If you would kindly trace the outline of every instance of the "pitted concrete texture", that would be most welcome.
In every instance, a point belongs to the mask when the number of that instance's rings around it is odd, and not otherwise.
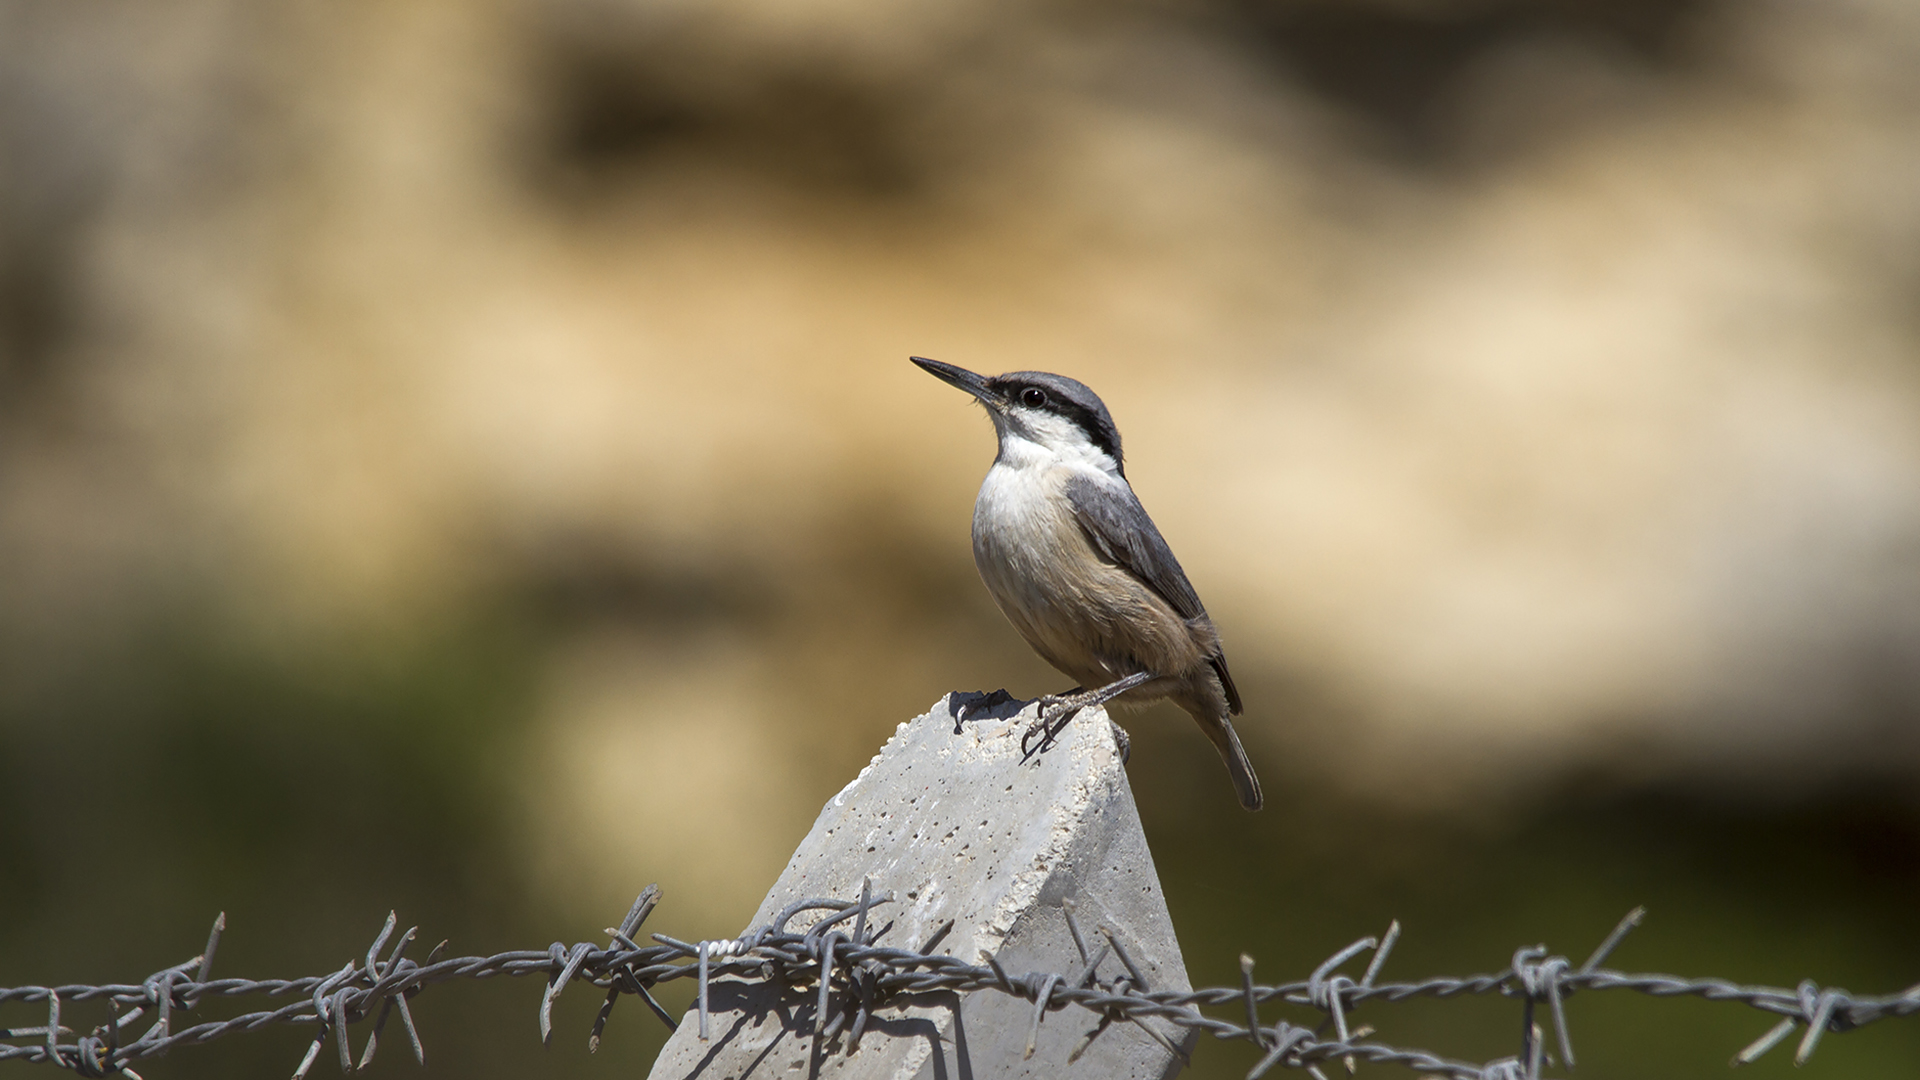
[[[1108,719],[1098,708],[1076,716],[1050,749],[1022,762],[1021,737],[1035,719],[1035,706],[1017,701],[981,709],[985,695],[956,692],[900,728],[867,767],[827,804],[750,924],[763,926],[790,902],[805,897],[858,898],[864,876],[896,900],[875,910],[882,945],[917,949],[949,918],[956,924],[939,948],[972,964],[992,950],[1009,973],[1077,971],[1083,964],[1064,919],[1062,900],[1076,901],[1076,921],[1096,952],[1102,943],[1097,927],[1112,929],[1156,990],[1191,988]],[[818,991],[716,979],[711,990],[710,1042],[698,1039],[696,1014],[690,1010],[655,1062],[653,1080],[827,1077],[867,1080],[996,1080],[1000,1078],[1160,1078],[1175,1075],[1181,1062],[1131,1023],[1114,1024],[1073,1064],[1067,1056],[1096,1023],[1095,1015],[1075,1007],[1047,1013],[1032,1059],[1023,1058],[1033,1004],[995,991],[923,996],[878,1009],[854,1054],[847,1056],[844,1031],[829,1044],[812,1037]],[[1184,1034],[1163,1022],[1148,1020],[1178,1045]],[[1124,969],[1110,956],[1100,966],[1103,980]],[[957,726],[954,710],[976,709]],[[797,930],[822,913],[797,916]]]

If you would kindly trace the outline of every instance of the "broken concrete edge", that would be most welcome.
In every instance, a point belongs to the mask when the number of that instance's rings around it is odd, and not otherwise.
[[[870,938],[898,948],[916,948],[942,931],[942,951],[969,966],[988,962],[1021,993],[904,995],[868,1007],[874,984],[849,967],[807,990],[768,981],[716,980],[708,995],[708,1039],[700,1038],[698,1008],[688,1014],[656,1060],[654,1078],[824,1075],[912,1079],[952,1076],[1163,1078],[1177,1072],[1195,1031],[1100,1024],[1101,1036],[1087,1044],[1084,1023],[1045,1023],[1033,1000],[1051,991],[1023,978],[1028,972],[1081,973],[1094,982],[1145,979],[1155,991],[1191,988],[1108,719],[1100,709],[1083,710],[1043,750],[1022,744],[1036,717],[1035,705],[996,695],[955,692],[897,730],[876,756],[827,803],[748,925],[768,927],[792,904],[810,898],[856,898],[870,881],[872,894],[891,893],[895,903],[865,920]],[[1124,943],[1133,973],[1114,955],[1088,957],[1080,947],[1099,953],[1102,929]],[[839,1036],[839,1053],[825,1053],[828,1030]],[[854,1029],[863,1028],[858,1054],[852,1054]]]

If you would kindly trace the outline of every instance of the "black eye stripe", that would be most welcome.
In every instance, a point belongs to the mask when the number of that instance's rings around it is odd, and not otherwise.
[[[1093,412],[1073,402],[1053,398],[1048,404],[1048,410],[1075,423],[1088,437],[1091,442],[1109,455],[1119,460],[1118,446],[1108,435]]]

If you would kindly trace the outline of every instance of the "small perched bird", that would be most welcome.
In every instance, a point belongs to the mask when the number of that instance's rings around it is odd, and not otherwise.
[[[1081,684],[1067,694],[1044,697],[1041,725],[1049,736],[1081,709],[1112,700],[1129,705],[1168,699],[1191,715],[1219,751],[1243,807],[1259,810],[1263,793],[1230,719],[1243,709],[1214,625],[1175,557],[1125,479],[1120,436],[1104,404],[1087,386],[1068,377],[1024,370],[988,378],[950,364],[912,356],[920,368],[979,399],[996,427],[999,452],[979,491],[971,535],[977,568],[999,608],[1039,656]]]

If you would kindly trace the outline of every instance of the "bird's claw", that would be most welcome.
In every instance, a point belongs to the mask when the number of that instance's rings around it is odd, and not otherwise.
[[[1023,755],[1028,757],[1049,750],[1058,736],[1078,713],[1085,708],[1085,704],[1054,697],[1050,699],[1041,699],[1042,707],[1038,717],[1023,736],[1022,743]],[[1122,726],[1109,718],[1109,724],[1116,748],[1123,765],[1130,761],[1131,737]],[[1037,748],[1029,745],[1036,734],[1041,736]],[[1057,716],[1049,715],[1057,710]]]
[[[1037,700],[1038,710],[1036,719],[1022,737],[1022,755],[1029,756],[1049,750],[1058,736],[1085,705],[1080,695],[1045,695]],[[1040,736],[1037,746],[1031,744],[1036,735]]]

